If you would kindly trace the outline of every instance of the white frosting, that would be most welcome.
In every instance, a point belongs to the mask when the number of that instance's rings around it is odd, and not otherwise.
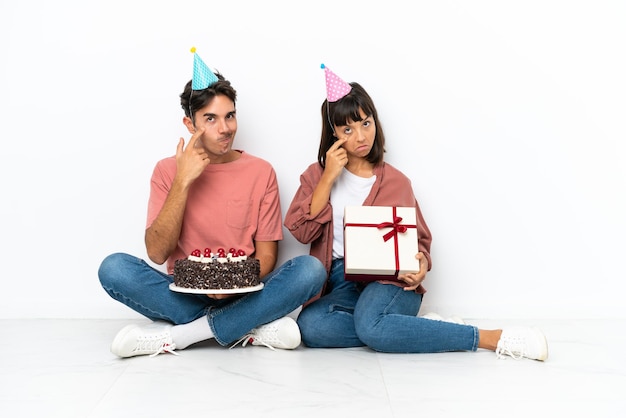
[[[238,256],[234,256],[230,253],[227,254],[226,257],[218,257],[218,255],[214,253],[211,253],[211,257],[205,257],[204,255],[198,256],[189,255],[188,260],[196,262],[209,263],[215,261],[220,263],[244,261],[248,259],[246,255]]]
[[[198,256],[189,255],[188,258],[188,260],[196,262],[206,263],[210,263],[213,262],[213,258],[211,257],[205,257],[204,255]]]

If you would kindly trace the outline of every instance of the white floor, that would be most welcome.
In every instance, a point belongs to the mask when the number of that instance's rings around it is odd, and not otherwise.
[[[534,320],[529,324],[541,326],[549,339],[550,357],[546,362],[507,359],[498,360],[493,352],[429,354],[379,354],[366,349],[310,349],[302,347],[292,351],[272,350],[254,345],[228,350],[212,342],[195,345],[176,356],[169,354],[120,359],[109,353],[109,345],[117,331],[132,320],[0,320],[0,327],[7,338],[0,347],[0,417],[244,417],[381,417],[516,417],[553,416],[626,417],[626,357],[622,351],[626,342],[626,320]],[[494,321],[474,320],[469,322],[484,328],[496,327]],[[520,321],[501,321],[496,325],[514,325]]]

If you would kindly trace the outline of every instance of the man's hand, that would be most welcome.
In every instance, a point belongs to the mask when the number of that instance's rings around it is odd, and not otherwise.
[[[231,297],[235,295],[233,294],[207,294],[206,296],[212,299],[218,300],[230,298]]]
[[[204,132],[204,128],[198,128],[190,138],[189,143],[185,148],[185,140],[181,137],[178,144],[176,152],[177,171],[176,176],[183,185],[187,186],[200,176],[204,169],[210,164],[210,160],[202,144],[201,139]]]

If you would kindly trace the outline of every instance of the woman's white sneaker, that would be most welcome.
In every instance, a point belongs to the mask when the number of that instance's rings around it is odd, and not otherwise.
[[[548,348],[547,341],[544,335],[538,328],[524,327],[512,327],[503,329],[502,334],[496,348],[496,354],[498,358],[503,358],[507,356],[517,359],[525,358],[543,361],[548,358]]]
[[[433,312],[429,312],[420,317],[422,318],[436,320],[453,323],[464,325],[466,325],[466,323],[463,319],[458,316],[454,315],[447,318],[443,318],[442,316],[438,314]]]

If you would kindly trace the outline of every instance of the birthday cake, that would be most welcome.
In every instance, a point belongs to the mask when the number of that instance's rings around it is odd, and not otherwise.
[[[247,257],[243,251],[231,248],[227,254],[221,247],[216,253],[212,253],[210,248],[206,248],[203,253],[196,248],[187,258],[176,260],[174,267],[174,285],[181,288],[215,290],[250,288],[260,284],[260,262],[256,259]]]

